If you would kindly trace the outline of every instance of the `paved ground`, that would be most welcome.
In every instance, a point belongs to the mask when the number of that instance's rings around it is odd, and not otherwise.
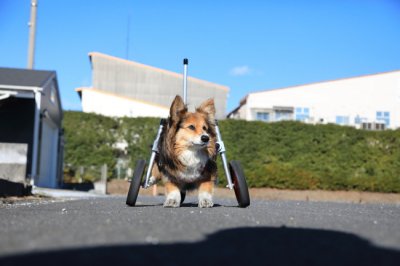
[[[198,209],[194,197],[189,197],[183,207],[176,209],[167,209],[162,207],[163,198],[140,196],[137,207],[132,208],[125,205],[125,197],[107,197],[42,199],[37,201],[20,201],[0,204],[0,265],[161,265],[399,265],[400,257],[400,205],[390,204],[358,204],[323,202],[254,200],[249,208],[241,209],[236,207],[236,201],[231,199],[215,199],[216,206],[211,209]]]

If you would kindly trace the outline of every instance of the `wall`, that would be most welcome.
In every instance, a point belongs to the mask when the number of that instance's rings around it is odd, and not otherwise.
[[[28,158],[27,159],[28,148],[28,144],[14,143],[0,143],[0,179],[2,179],[14,182],[24,183],[26,176],[26,169]]]
[[[275,106],[300,107],[306,107],[310,109],[310,116],[314,122],[323,119],[325,123],[336,123],[336,115],[349,116],[349,120],[350,124],[354,124],[354,120],[357,115],[365,118],[370,122],[376,121],[376,111],[386,111],[390,112],[390,128],[395,128],[400,127],[400,71],[396,71],[377,75],[373,75],[355,78],[331,81],[281,89],[252,93],[248,95],[245,108],[247,120],[255,120],[254,112],[251,111],[258,108],[271,108]]]
[[[169,109],[164,107],[154,105],[150,105],[143,102],[133,100],[128,98],[113,95],[101,91],[90,89],[82,89],[82,106],[83,112],[91,113],[95,113],[108,116],[123,117],[123,116],[134,117],[167,117],[169,113]]]

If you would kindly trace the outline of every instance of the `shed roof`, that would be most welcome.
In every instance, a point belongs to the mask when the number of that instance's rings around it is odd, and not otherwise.
[[[33,70],[28,69],[6,68],[0,68],[0,85],[24,86],[29,87],[43,87],[47,81],[55,75],[55,71],[51,71]]]

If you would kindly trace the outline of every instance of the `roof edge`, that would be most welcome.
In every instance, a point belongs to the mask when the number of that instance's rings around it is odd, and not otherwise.
[[[0,84],[0,89],[5,89],[16,90],[20,90],[37,91],[43,91],[43,89],[42,87],[32,86],[24,86],[14,85],[10,85]]]
[[[400,74],[400,70],[392,70],[390,71],[386,71],[377,73],[361,75],[350,77],[341,78],[328,80],[313,82],[307,83],[291,86],[275,88],[261,90],[252,92],[247,95],[266,92],[278,90],[290,89],[298,87],[313,85],[331,82],[337,82],[347,80],[362,78],[380,75],[390,74],[392,73],[399,72]]]

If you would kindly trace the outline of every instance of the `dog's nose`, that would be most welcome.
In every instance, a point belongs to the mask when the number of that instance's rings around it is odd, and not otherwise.
[[[201,141],[206,142],[210,141],[209,140],[209,136],[205,135],[202,135],[201,137]]]

